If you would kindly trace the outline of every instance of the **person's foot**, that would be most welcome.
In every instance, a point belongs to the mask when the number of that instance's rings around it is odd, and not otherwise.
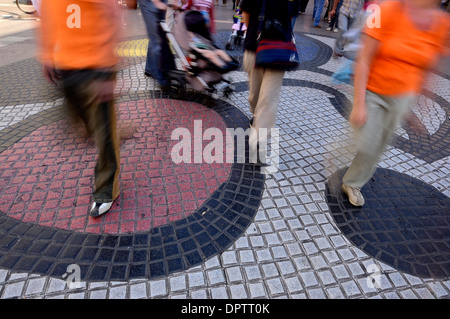
[[[332,31],[336,33],[340,31],[338,30],[340,29],[336,28]]]
[[[334,51],[333,52],[333,57],[337,58],[338,57],[343,57],[343,53],[338,52]]]
[[[349,201],[352,205],[360,207],[364,205],[365,201],[363,196],[361,193],[359,188],[355,188],[344,184],[343,183],[341,187],[345,194],[347,194]]]
[[[153,75],[149,72],[145,71],[144,74],[146,77],[153,77]]]
[[[89,214],[93,217],[98,217],[106,213],[112,206],[113,202],[103,203],[101,203],[93,202],[90,208]]]
[[[329,27],[325,30],[327,31],[331,31],[331,27]]]
[[[313,25],[313,28],[323,28],[319,25]]]

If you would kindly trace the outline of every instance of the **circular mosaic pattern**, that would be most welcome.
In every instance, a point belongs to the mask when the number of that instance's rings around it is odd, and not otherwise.
[[[4,186],[0,191],[0,211],[15,219],[47,226],[83,232],[104,233],[122,233],[142,231],[184,218],[200,206],[229,176],[232,163],[194,163],[194,150],[197,146],[202,151],[209,142],[201,139],[195,144],[194,133],[198,134],[201,138],[208,129],[213,128],[223,132],[222,147],[226,153],[225,137],[226,127],[221,117],[215,112],[199,104],[172,100],[147,101],[119,103],[118,125],[122,132],[120,182],[121,194],[108,213],[100,218],[91,218],[87,213],[90,205],[97,150],[94,142],[80,135],[85,132],[81,126],[75,128],[68,134],[67,129],[72,126],[67,119],[39,128],[0,154],[0,178]],[[185,138],[191,149],[190,162],[175,164],[171,157],[171,151],[176,144],[185,141],[171,140],[171,133],[176,129],[186,129],[189,134]],[[200,132],[195,132],[194,123],[199,123],[197,128]]]
[[[346,169],[341,169],[331,176],[326,186],[326,197],[332,215],[338,226],[350,241],[369,255],[389,265],[398,270],[423,278],[443,278],[450,277],[450,199],[431,186],[414,178],[390,170],[378,168],[371,181],[361,190],[366,201],[365,205],[361,208],[352,206],[341,189],[342,179]]]
[[[260,172],[260,166],[236,162],[228,166],[223,166],[228,175],[218,188],[212,190],[210,196],[199,196],[196,207],[192,207],[190,212],[183,217],[165,224],[142,231],[135,229],[133,233],[98,234],[81,232],[46,226],[21,221],[0,213],[0,267],[13,270],[48,275],[60,278],[66,273],[68,266],[75,264],[80,267],[82,280],[92,281],[103,280],[127,280],[135,278],[154,278],[163,276],[195,266],[229,248],[244,232],[251,223],[260,204],[264,183],[264,176]],[[164,112],[170,111],[170,103],[181,113],[187,112],[187,116],[171,117],[158,120],[161,122],[170,119],[182,126],[190,127],[192,112],[198,116],[205,112],[202,117],[208,125],[222,123],[222,128],[248,128],[248,118],[240,111],[226,102],[218,101],[210,110],[193,102],[198,102],[197,96],[193,94],[190,101],[173,101],[155,98],[151,93],[147,92],[143,100],[156,101],[154,105],[157,109],[168,108]],[[136,119],[149,116],[152,109],[148,103],[130,100],[126,104],[129,110],[135,108],[132,117]],[[46,116],[54,120],[49,125],[61,125],[61,115],[51,109],[40,113],[32,119],[34,123],[45,123]],[[148,142],[143,128],[147,127],[144,120],[137,128],[132,139]],[[136,163],[133,159],[133,153],[147,148],[132,148],[127,156],[122,156],[125,164]],[[27,127],[28,119],[22,128],[19,124],[15,126],[16,131],[29,129],[28,135],[40,127]],[[212,177],[202,176],[206,185],[206,180],[215,180],[219,183],[224,176],[220,175]],[[190,175],[193,183],[202,181],[196,179],[198,171]],[[170,143],[164,139],[159,142],[170,148]],[[126,140],[122,146],[126,151],[130,141]],[[220,116],[221,121],[211,114],[215,112]],[[35,147],[47,147],[47,145],[35,145]],[[238,155],[234,149],[234,160]],[[132,178],[133,183],[140,178]],[[158,133],[153,131],[153,138]],[[174,171],[177,177],[182,176]]]

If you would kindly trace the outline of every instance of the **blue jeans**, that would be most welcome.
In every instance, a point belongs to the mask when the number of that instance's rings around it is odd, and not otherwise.
[[[147,0],[139,0],[139,4],[144,21],[146,26],[149,39],[149,42],[146,61],[145,72],[149,73],[162,85],[167,85],[166,74],[167,71],[175,67],[174,59],[159,23],[165,19],[165,12],[157,9],[151,1]]]
[[[321,15],[324,7],[325,1],[326,0],[315,0],[314,3],[313,20],[314,18],[313,26],[318,26],[320,22]]]

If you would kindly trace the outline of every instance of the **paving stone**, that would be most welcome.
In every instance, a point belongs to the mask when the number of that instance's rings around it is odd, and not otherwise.
[[[207,276],[211,285],[213,285],[226,282],[224,274],[222,269],[215,269],[217,270],[212,270],[207,272]]]
[[[146,283],[141,283],[139,284],[130,285],[129,287],[130,293],[130,299],[138,299],[147,298],[148,296],[147,291],[147,287]]]
[[[247,286],[249,287],[250,298],[254,299],[255,298],[266,298],[267,296],[264,286],[262,283],[251,283]]]
[[[243,279],[243,275],[242,275],[240,267],[236,267],[238,266],[234,267],[226,268],[225,270],[227,277],[228,281],[231,282],[242,281]]]
[[[268,279],[266,282],[270,295],[273,296],[275,295],[284,293],[285,291],[281,281],[279,278],[276,278],[272,279]]]
[[[260,270],[258,266],[254,265],[255,266],[245,266],[244,268],[246,276],[246,277],[249,281],[261,279],[263,278]]]
[[[124,299],[126,298],[127,290],[127,286],[123,285],[124,286],[113,287],[109,289],[109,299]]]
[[[102,300],[107,298],[107,293],[109,292],[105,289],[103,290],[96,290],[90,291],[89,298],[90,299],[95,299]]]
[[[226,299],[230,298],[230,297],[227,292],[227,289],[224,287],[219,287],[215,288],[210,288],[211,294],[212,299]]]
[[[25,293],[25,295],[31,295],[41,293],[43,292],[46,281],[46,278],[38,278],[34,279],[31,279],[28,283]]]
[[[151,281],[149,286],[150,290],[150,297],[154,298],[152,297],[164,296],[168,294],[166,280],[159,280],[155,281]],[[196,282],[195,278],[194,280],[189,279],[189,286],[190,287],[195,287]],[[191,275],[196,276],[193,274],[188,274],[189,278],[190,278]]]
[[[22,292],[24,288],[25,284],[25,281],[20,281],[22,282],[18,282],[11,284],[9,284],[5,285],[5,286],[2,297],[3,299],[7,299],[18,298],[21,296],[22,296]]]
[[[230,285],[230,287],[231,297],[234,299],[247,299],[248,297],[248,295],[244,285],[240,284],[235,284],[237,285]]]
[[[313,273],[315,272],[307,271],[309,272],[300,273],[301,278],[306,288],[308,288],[312,286],[318,285],[318,282],[315,274]]]

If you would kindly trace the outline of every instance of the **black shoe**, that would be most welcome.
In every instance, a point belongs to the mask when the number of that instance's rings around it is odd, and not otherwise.
[[[252,126],[253,126],[254,118],[252,117],[249,121],[249,125]]]
[[[152,77],[153,79],[153,75],[150,73],[145,71],[144,75],[148,77]]]

